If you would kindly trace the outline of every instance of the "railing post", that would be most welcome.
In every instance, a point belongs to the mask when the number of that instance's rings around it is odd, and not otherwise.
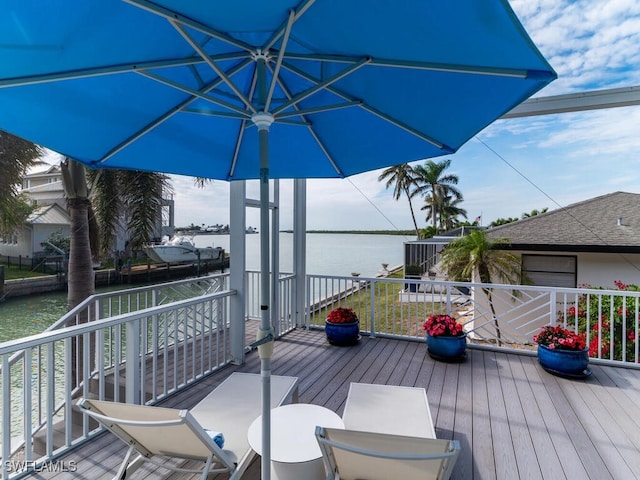
[[[555,289],[551,289],[550,292],[550,301],[549,310],[550,308],[549,317],[550,319],[549,324],[555,324],[557,319],[556,305],[557,299],[557,292]]]
[[[244,362],[245,327],[246,319],[246,295],[247,291],[246,276],[246,260],[244,255],[246,242],[245,234],[246,222],[246,181],[231,181],[230,186],[230,245],[233,245],[233,260],[230,264],[229,288],[237,292],[231,297],[229,302],[230,308],[229,312],[230,330],[230,350],[233,363],[239,365]]]
[[[125,366],[126,392],[125,399],[127,403],[136,404],[140,404],[140,370],[139,366],[140,352],[140,343],[139,338],[140,324],[140,320],[136,319],[126,323],[126,336],[126,368]]]
[[[7,407],[11,406],[11,392],[10,388],[11,384],[11,380],[9,362],[9,355],[2,355],[2,399],[3,403],[2,414],[2,460],[10,458],[11,452],[11,409]],[[8,468],[10,464],[3,460],[1,468],[2,474],[2,479],[8,478]]]
[[[302,327],[305,323],[308,329],[308,317],[305,318],[305,285],[307,285],[306,272],[306,259],[305,255],[306,249],[306,179],[296,179],[294,182],[294,196],[293,241],[294,249],[293,258],[294,264],[293,305],[293,313],[295,317],[295,326]]]
[[[370,338],[374,338],[377,330],[377,317],[375,314],[376,297],[375,293],[376,289],[376,280],[371,280],[373,281],[367,282],[370,287],[369,291],[370,303]]]

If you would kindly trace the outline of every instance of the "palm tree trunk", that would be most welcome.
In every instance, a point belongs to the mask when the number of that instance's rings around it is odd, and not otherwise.
[[[68,282],[68,310],[72,309],[90,296],[95,293],[95,282],[89,236],[89,220],[88,215],[90,203],[87,198],[77,198],[68,200],[71,222],[71,229]]]
[[[63,181],[71,223],[70,249],[67,279],[68,289],[68,308],[70,311],[95,292],[95,277],[90,246],[89,225],[89,214],[90,204],[84,166],[70,159],[61,164]],[[83,336],[78,336],[73,339],[72,346],[72,387],[77,387],[92,369],[94,357],[91,353],[95,350],[95,340],[92,335],[87,346]],[[68,327],[77,323],[87,323],[88,316],[84,313],[69,319]],[[89,365],[84,364],[85,348],[89,350]]]
[[[501,333],[500,327],[495,308],[493,303],[492,296],[492,289],[482,288],[483,291],[488,300],[491,311],[495,329],[496,329],[496,339],[497,345],[502,346]]]
[[[417,239],[420,239],[420,234],[415,215],[411,200],[411,197],[408,190],[406,189],[405,188],[405,192],[407,196],[409,204],[412,219],[416,233]]]

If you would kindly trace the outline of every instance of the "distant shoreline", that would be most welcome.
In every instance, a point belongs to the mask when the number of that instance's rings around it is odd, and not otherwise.
[[[390,235],[411,236],[415,236],[415,230],[307,230],[306,233],[319,234],[369,234]],[[281,233],[293,233],[293,230],[281,230]]]

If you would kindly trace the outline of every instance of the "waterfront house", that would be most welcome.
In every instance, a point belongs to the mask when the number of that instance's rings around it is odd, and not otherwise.
[[[601,286],[607,288],[614,288],[614,281],[618,280],[625,283],[640,284],[640,193],[614,192],[511,223],[488,229],[486,234],[491,238],[506,238],[511,242],[509,249],[522,257],[523,269],[533,284],[560,287],[575,287],[583,285]]]
[[[17,263],[24,259],[29,259],[44,255],[44,250],[41,243],[47,240],[52,233],[60,233],[64,236],[70,235],[70,219],[66,210],[66,202],[60,164],[50,165],[47,169],[26,175],[23,180],[21,191],[28,198],[35,210],[22,227],[17,229],[13,234],[0,238],[0,256],[9,257],[6,263]],[[157,218],[154,236],[159,239],[166,235],[172,236],[175,228],[174,221],[175,206],[173,198],[167,198],[163,200],[162,210]],[[126,238],[125,228],[120,228],[116,241],[115,250],[125,250]]]

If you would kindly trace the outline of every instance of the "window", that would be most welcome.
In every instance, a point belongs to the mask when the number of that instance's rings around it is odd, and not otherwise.
[[[533,285],[559,287],[575,288],[577,285],[577,257],[573,256],[551,255],[522,255],[523,272]]]

